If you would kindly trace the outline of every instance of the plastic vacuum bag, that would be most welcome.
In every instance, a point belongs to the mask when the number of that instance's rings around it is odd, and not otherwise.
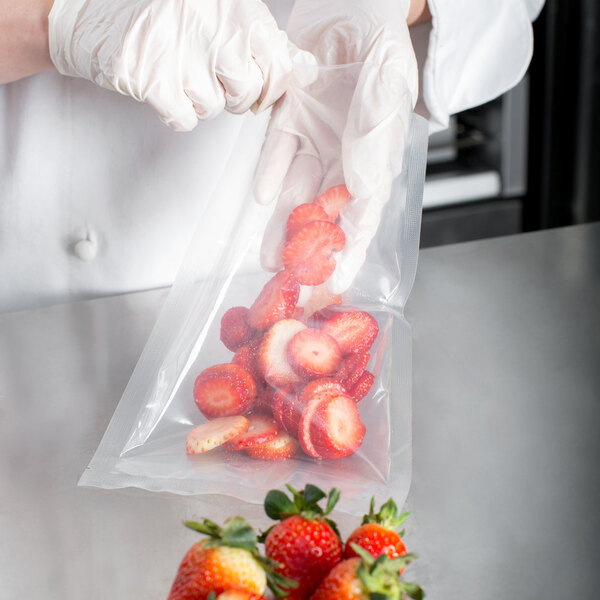
[[[344,184],[342,137],[361,65],[320,69],[313,84],[304,89],[287,93],[285,110],[280,107],[267,130],[267,117],[248,115],[219,186],[205,206],[180,271],[100,445],[78,484],[108,488],[133,487],[184,494],[222,494],[260,504],[268,490],[290,483],[299,490],[308,482],[327,490],[334,486],[344,489],[343,511],[360,513],[373,494],[382,499],[393,496],[401,506],[408,493],[411,474],[411,330],[402,313],[416,272],[427,141],[427,123],[414,114],[409,124],[401,174],[394,181],[377,230],[364,261],[350,287],[338,298],[322,283],[315,297],[312,284],[299,287],[298,303],[262,331],[255,331],[248,345],[254,353],[254,370],[221,343],[221,318],[231,307],[252,307],[275,273],[264,270],[283,268],[285,237],[282,202],[262,205],[255,200],[256,170],[262,148],[272,149],[274,137],[283,132],[301,137],[298,152],[313,153],[327,163],[316,194]],[[356,349],[368,354],[368,364],[358,368],[373,374],[374,382],[363,399],[354,401],[355,383],[364,371],[353,372],[342,396],[352,398],[356,409],[343,397],[339,406],[351,409],[332,435],[345,436],[345,428],[357,423],[355,412],[364,428],[359,447],[348,453],[326,450],[328,430],[321,431],[305,414],[306,404],[296,405],[294,440],[296,455],[285,460],[263,460],[249,456],[245,450],[231,451],[222,446],[200,454],[186,453],[186,440],[193,429],[208,420],[195,403],[199,375],[214,366],[234,361],[256,381],[248,417],[264,412],[284,431],[281,396],[277,409],[273,400],[284,384],[270,377],[271,346],[263,348],[269,330],[285,318],[294,320],[292,328],[319,330],[337,314],[364,312],[376,320],[378,331],[374,342],[368,349],[343,347],[335,371],[322,375],[330,380],[339,379],[343,364],[348,378],[348,358],[356,358]],[[293,365],[292,382],[285,391],[296,399],[314,376]],[[343,214],[355,199],[351,198],[336,220],[330,218],[325,228],[344,228]],[[285,347],[274,346],[278,361],[292,361]],[[329,407],[329,401],[312,399],[314,413]],[[264,235],[279,235],[280,243],[273,244],[264,239]],[[297,203],[314,201],[287,199],[289,212]],[[337,344],[335,328],[328,328]],[[263,351],[263,363],[255,358]],[[315,262],[323,258],[315,251]]]

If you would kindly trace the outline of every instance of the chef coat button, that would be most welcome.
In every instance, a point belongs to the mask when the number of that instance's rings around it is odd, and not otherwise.
[[[77,257],[83,261],[90,261],[94,259],[97,253],[97,248],[95,243],[89,239],[82,239],[77,242],[74,246],[74,251]]]

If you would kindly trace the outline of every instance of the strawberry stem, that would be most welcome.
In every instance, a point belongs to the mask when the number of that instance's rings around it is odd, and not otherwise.
[[[370,600],[402,600],[407,596],[416,600],[424,600],[424,590],[416,584],[401,580],[401,571],[410,563],[417,558],[417,554],[408,554],[391,560],[387,555],[383,554],[376,559],[367,551],[357,544],[351,542],[351,546],[357,555],[362,559],[357,571],[357,575],[368,591]]]
[[[407,512],[398,514],[398,508],[394,500],[391,498],[385,503],[381,507],[378,513],[375,513],[375,497],[372,496],[369,513],[363,517],[362,524],[376,523],[387,529],[396,531],[404,522],[410,514]],[[402,537],[403,532],[399,533]]]

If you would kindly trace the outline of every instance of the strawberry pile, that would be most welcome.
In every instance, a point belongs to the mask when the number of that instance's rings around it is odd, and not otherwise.
[[[264,505],[266,514],[277,523],[259,536],[241,516],[229,519],[222,528],[206,519],[202,523],[186,522],[187,526],[209,537],[193,545],[182,560],[167,600],[266,600],[267,587],[275,597],[297,600],[403,600],[408,597],[418,600],[424,599],[424,592],[418,585],[404,581],[402,577],[405,568],[417,555],[407,553],[402,539],[403,533],[396,530],[409,514],[399,514],[395,503],[391,498],[375,514],[373,498],[369,513],[343,544],[336,525],[329,517],[339,498],[339,491],[333,488],[328,495],[308,483],[300,493],[290,486],[291,498],[282,491],[272,489],[266,496]],[[258,550],[258,542],[264,543],[264,556]],[[325,499],[325,509],[319,505]]]
[[[290,213],[286,226],[286,242],[282,257],[284,268],[270,279],[250,307],[232,307],[221,319],[220,340],[234,354],[230,363],[214,365],[202,371],[194,383],[194,400],[199,410],[209,420],[193,429],[188,436],[185,447],[189,454],[199,454],[220,446],[232,452],[243,452],[251,458],[271,461],[288,459],[301,452],[315,459],[342,459],[356,452],[364,440],[366,429],[361,419],[358,404],[370,391],[376,377],[367,368],[370,358],[369,352],[378,334],[379,327],[375,317],[352,306],[343,306],[341,297],[330,293],[325,284],[337,265],[333,255],[345,246],[345,234],[337,223],[340,212],[352,199],[344,184],[329,189],[313,202],[300,205]],[[311,296],[303,307],[298,306],[301,285],[312,286]]]

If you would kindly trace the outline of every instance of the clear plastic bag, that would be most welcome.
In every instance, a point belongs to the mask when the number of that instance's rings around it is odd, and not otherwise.
[[[300,125],[308,150],[319,152],[328,169],[318,193],[333,184],[343,184],[342,147],[343,130],[361,65],[320,70],[315,83],[287,99],[289,112],[281,110],[268,129],[266,116],[248,115],[219,186],[205,207],[184,262],[105,435],[79,484],[109,488],[133,487],[184,494],[226,494],[254,504],[262,502],[267,491],[290,483],[299,490],[308,482],[327,490],[334,485],[344,490],[342,511],[360,513],[371,496],[394,497],[401,507],[409,490],[411,471],[411,330],[402,312],[412,286],[416,270],[427,140],[427,123],[415,114],[411,118],[401,173],[393,183],[389,201],[384,205],[378,230],[369,247],[366,259],[349,289],[342,296],[343,305],[330,308],[334,312],[349,309],[363,311],[375,318],[380,329],[370,352],[369,370],[376,378],[368,394],[357,405],[366,432],[358,451],[340,460],[315,459],[299,451],[291,460],[263,461],[221,447],[202,454],[186,454],[186,439],[191,429],[206,420],[194,403],[194,383],[199,374],[212,365],[231,362],[233,355],[220,341],[221,316],[233,306],[250,306],[273,274],[261,269],[261,247],[266,226],[282,205],[261,205],[254,200],[255,174],[261,151],[279,131],[291,131],[307,117],[311,126]]]

